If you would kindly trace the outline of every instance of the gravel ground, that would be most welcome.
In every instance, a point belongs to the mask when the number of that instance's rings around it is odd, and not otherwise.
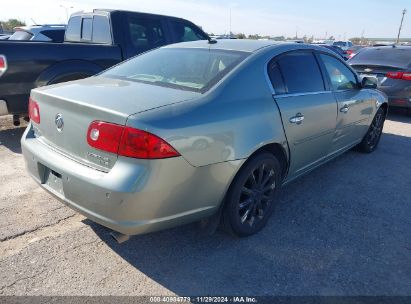
[[[371,155],[349,152],[289,185],[283,189],[277,208],[266,228],[256,236],[245,239],[235,239],[222,232],[207,237],[193,224],[152,234],[134,237],[120,246],[108,235],[108,229],[95,224],[61,204],[36,185],[26,174],[19,141],[24,129],[11,127],[11,117],[0,117],[0,295],[403,295],[411,295],[411,161],[411,119],[400,113],[394,113],[387,120],[379,149]]]

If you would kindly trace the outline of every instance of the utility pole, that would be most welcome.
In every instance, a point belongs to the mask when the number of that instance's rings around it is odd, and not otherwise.
[[[229,17],[229,32],[230,38],[231,40],[232,26],[232,10],[230,6]]]
[[[73,9],[73,6],[67,7],[63,5],[60,5],[60,7],[62,7],[65,11],[67,23],[69,19],[68,13],[69,9]]]
[[[407,12],[407,11],[405,8],[402,12],[402,17],[398,33],[397,40],[396,39],[396,44],[399,44],[400,36],[400,35],[402,28],[404,17]]]

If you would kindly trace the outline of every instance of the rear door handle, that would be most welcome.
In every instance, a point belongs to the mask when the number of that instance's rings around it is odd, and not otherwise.
[[[304,119],[304,115],[300,114],[302,113],[298,113],[293,117],[292,117],[289,119],[290,123],[301,124]]]
[[[347,113],[349,111],[349,107],[346,103],[340,110],[340,112],[345,113]]]

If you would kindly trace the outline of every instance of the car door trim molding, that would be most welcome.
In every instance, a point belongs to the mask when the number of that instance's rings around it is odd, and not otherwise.
[[[279,94],[277,95],[273,94],[273,97],[278,98],[296,97],[310,95],[316,95],[329,93],[328,94],[332,93],[332,91],[316,91],[314,92],[309,92],[299,93],[283,94]]]

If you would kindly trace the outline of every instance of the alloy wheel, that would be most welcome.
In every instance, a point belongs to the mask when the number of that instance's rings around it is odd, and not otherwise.
[[[240,218],[240,224],[252,227],[262,220],[270,206],[274,197],[276,185],[276,174],[273,166],[267,163],[263,163],[254,169],[248,177],[241,190],[240,199],[238,203],[238,215]]]

